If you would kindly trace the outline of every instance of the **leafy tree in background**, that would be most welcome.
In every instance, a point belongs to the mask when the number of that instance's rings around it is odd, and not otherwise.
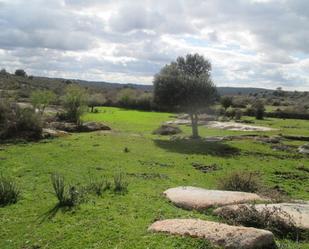
[[[160,72],[154,77],[154,102],[159,106],[163,108],[187,112],[190,115],[192,127],[192,138],[199,138],[198,127],[198,114],[213,102],[217,96],[216,88],[211,79],[211,66],[210,62],[200,55],[196,54],[189,54],[185,57],[178,57],[177,60],[162,68]]]
[[[82,114],[86,111],[86,107],[87,95],[85,90],[77,85],[70,85],[66,88],[66,92],[63,99],[63,105],[65,109],[66,113],[66,116],[67,120],[78,124],[81,124],[81,118]]]
[[[53,101],[56,99],[56,95],[51,91],[46,90],[42,91],[39,90],[32,92],[30,99],[34,109],[37,109],[41,115],[43,115],[46,107]]]
[[[255,111],[255,115],[256,119],[261,120],[264,118],[265,110],[265,109],[264,105],[262,101],[257,100],[253,105],[253,107]]]
[[[225,110],[226,111],[227,109],[227,107],[228,109],[231,105],[232,107],[233,101],[232,97],[226,96],[225,96],[221,98],[220,102],[222,106]]]
[[[18,69],[15,71],[15,75],[17,76],[26,77],[27,76],[26,72],[22,69]]]
[[[87,104],[89,108],[90,106],[91,112],[94,112],[94,107],[103,105],[106,101],[106,99],[104,95],[99,93],[95,94],[90,94],[87,99]]]

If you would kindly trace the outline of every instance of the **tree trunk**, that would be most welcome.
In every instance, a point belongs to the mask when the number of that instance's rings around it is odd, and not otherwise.
[[[94,111],[94,106],[91,106],[91,113],[95,112]]]
[[[195,138],[199,138],[198,129],[198,115],[196,114],[190,114],[192,129],[192,138],[197,139]]]

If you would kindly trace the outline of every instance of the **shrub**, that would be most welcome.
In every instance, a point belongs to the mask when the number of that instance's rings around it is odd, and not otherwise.
[[[231,105],[232,107],[233,102],[233,98],[228,96],[223,96],[220,100],[220,102],[222,106],[226,111]]]
[[[14,181],[11,178],[7,177],[6,177],[1,174],[0,177],[0,206],[5,206],[7,205],[16,203],[20,197],[20,191],[18,187]]]
[[[127,192],[128,183],[124,180],[124,177],[122,173],[120,173],[114,176],[114,191],[117,192]]]
[[[243,114],[241,109],[235,109],[235,120],[241,120]]]
[[[257,192],[260,188],[261,187],[259,175],[258,174],[254,172],[250,172],[238,171],[239,172],[234,172],[226,176],[219,179],[219,183],[218,184],[220,189],[232,191],[254,192]]]
[[[65,115],[67,120],[75,123],[80,124],[81,122],[81,118],[82,114],[86,111],[86,94],[85,90],[77,85],[69,85],[66,89],[66,93],[64,97],[64,107],[66,112]]]
[[[34,139],[40,139],[42,132],[42,125],[40,117],[35,112],[32,108],[26,108],[22,109],[17,105],[4,100],[0,102],[0,138],[5,139],[15,138]]]
[[[51,177],[52,185],[56,196],[58,200],[58,206],[61,207],[72,207],[77,206],[81,202],[83,198],[83,194],[82,191],[78,191],[77,187],[73,186],[69,186],[67,187],[65,183],[64,177],[58,174],[54,173]]]
[[[256,101],[253,106],[253,107],[255,111],[255,115],[256,119],[260,120],[264,118],[265,109],[264,104],[260,101]]]
[[[228,108],[225,113],[226,116],[232,118],[236,117],[235,116],[235,109],[233,108]]]
[[[236,225],[242,225],[244,226],[270,230],[275,234],[280,237],[288,237],[294,239],[299,238],[300,232],[297,228],[292,218],[288,213],[277,207],[267,208],[263,208],[262,210],[258,210],[254,205],[240,205],[237,211],[233,210],[225,209],[221,212],[219,216],[225,219],[229,224]]]

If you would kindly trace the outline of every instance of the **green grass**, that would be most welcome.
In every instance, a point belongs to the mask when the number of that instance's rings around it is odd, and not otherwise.
[[[253,141],[233,141],[220,144],[187,141],[179,142],[171,141],[167,138],[150,134],[164,121],[172,119],[171,114],[134,111],[115,108],[100,108],[100,113],[86,115],[84,119],[104,122],[112,127],[112,131],[104,132],[75,134],[64,138],[46,140],[36,143],[1,145],[0,156],[0,171],[15,178],[22,191],[22,198],[18,203],[0,209],[0,248],[61,248],[66,249],[105,248],[126,249],[165,248],[202,249],[213,248],[201,240],[148,233],[147,228],[154,220],[163,218],[194,217],[211,220],[217,220],[214,216],[180,209],[167,202],[161,193],[168,188],[183,185],[188,185],[209,188],[216,188],[218,178],[234,170],[245,169],[261,172],[264,182],[270,186],[278,185],[288,192],[293,199],[309,199],[309,181],[297,179],[284,179],[274,174],[275,171],[292,172],[297,176],[309,174],[296,169],[300,164],[309,167],[308,157],[300,156],[294,153],[272,151],[269,145]],[[124,194],[118,194],[111,191],[104,192],[102,197],[91,196],[89,201],[70,211],[60,210],[56,213],[50,212],[58,202],[53,193],[50,177],[52,172],[57,172],[65,176],[67,182],[86,184],[89,172],[97,176],[106,176],[111,182],[114,175],[121,172],[127,174],[128,192]],[[260,134],[280,134],[309,135],[308,121],[270,119],[263,121],[256,121],[256,124],[280,128],[281,130]],[[191,164],[195,162],[207,165],[215,163],[220,166],[221,170],[206,174],[194,169]],[[201,136],[240,134],[248,134],[245,132],[231,132],[200,127]],[[186,135],[190,135],[190,127],[181,126]],[[302,243],[299,248],[308,248],[309,244]],[[294,242],[289,241],[290,246],[296,246]],[[125,147],[129,149],[128,153],[123,152]],[[295,126],[298,128],[285,128],[288,126]],[[296,145],[304,143],[298,141]]]

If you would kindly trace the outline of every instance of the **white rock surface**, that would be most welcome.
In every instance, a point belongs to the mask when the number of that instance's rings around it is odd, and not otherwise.
[[[289,223],[291,218],[296,227],[297,227],[301,229],[309,230],[309,203],[304,202],[306,203],[288,203],[266,204],[260,204],[254,205],[255,209],[259,212],[263,212],[264,209],[271,211],[278,208],[279,214],[281,210],[283,212],[282,213],[281,217]],[[246,206],[250,207],[246,204],[242,204],[240,205],[232,205],[219,208],[218,208],[214,210],[214,214],[219,215],[224,214],[224,212],[231,212],[231,211],[236,213],[240,211],[242,206]],[[285,215],[288,214],[288,217]]]
[[[211,190],[195,187],[188,186],[186,187],[178,187],[169,189],[164,192],[164,195],[172,202],[177,206],[182,208],[191,210],[193,209],[197,210],[201,210],[206,209],[210,207],[223,206],[233,204],[246,203],[252,201],[264,201],[266,200],[256,194],[243,192],[229,191]]]
[[[212,122],[208,122],[206,126],[212,128],[227,130],[238,131],[270,131],[277,130],[269,127],[257,126],[256,126],[239,123],[233,122],[228,122],[210,121]]]
[[[148,230],[154,232],[163,232],[168,233],[174,235],[189,236],[194,237],[205,239],[216,245],[221,246],[228,249],[258,249],[275,248],[274,235],[269,231],[259,229],[244,227],[232,226],[220,223],[214,222],[205,221],[198,219],[169,219],[167,220],[157,221],[150,226]]]

